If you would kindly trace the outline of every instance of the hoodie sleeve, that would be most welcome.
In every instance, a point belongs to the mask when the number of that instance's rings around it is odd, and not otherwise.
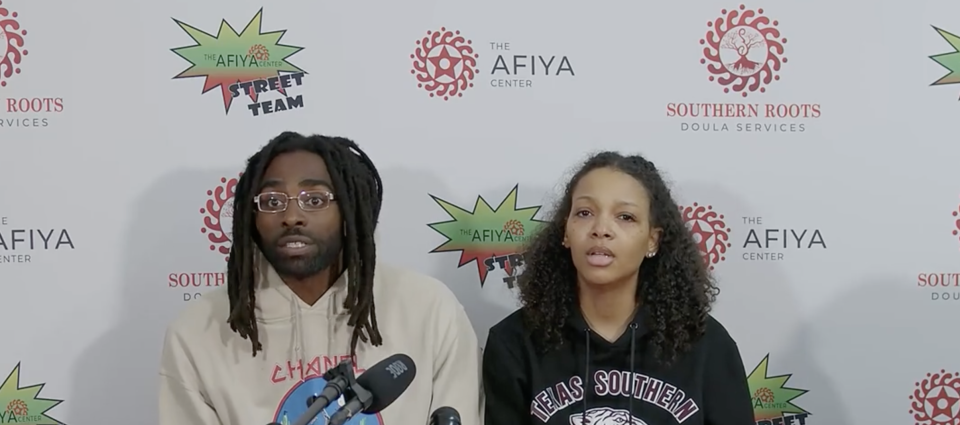
[[[736,343],[721,326],[715,350],[709,354],[704,390],[704,405],[705,425],[755,425],[755,421],[751,397],[744,365]]]
[[[479,347],[476,334],[462,306],[451,293],[452,301],[443,303],[454,311],[447,314],[441,313],[436,323],[441,330],[438,347],[433,367],[433,387],[430,413],[443,406],[452,407],[458,411],[463,425],[480,425],[481,393]]]
[[[222,425],[215,411],[199,390],[199,380],[185,342],[180,334],[171,327],[167,332],[161,356],[159,399],[159,425],[179,425],[183,424],[202,425]]]
[[[531,423],[528,403],[525,401],[528,397],[524,390],[526,386],[526,375],[522,369],[524,361],[517,351],[518,347],[506,342],[496,333],[495,329],[491,328],[483,354],[483,383],[485,398],[484,421],[485,425],[523,425]]]

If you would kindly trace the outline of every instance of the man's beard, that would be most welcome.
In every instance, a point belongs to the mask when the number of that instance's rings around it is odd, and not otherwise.
[[[339,257],[342,247],[342,240],[339,232],[335,232],[324,239],[319,239],[299,231],[286,232],[270,243],[262,244],[261,249],[264,255],[280,276],[301,280],[314,276],[330,267]],[[287,257],[280,253],[277,241],[283,236],[297,235],[309,237],[317,250],[312,256]]]

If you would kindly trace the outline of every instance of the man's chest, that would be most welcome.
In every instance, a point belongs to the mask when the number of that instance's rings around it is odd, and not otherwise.
[[[223,369],[218,378],[205,383],[210,401],[224,425],[261,425],[272,422],[284,425],[295,423],[323,391],[328,383],[324,376],[326,372],[351,357],[345,354],[306,356],[302,359],[272,356],[270,361],[234,365],[228,369]],[[382,412],[374,414],[359,414],[346,425],[377,425],[402,423],[404,417],[427,417],[432,388],[429,373],[415,380],[398,400]],[[384,355],[368,352],[358,358],[352,371],[357,376],[367,372],[365,368],[377,363]],[[340,396],[328,404],[318,416],[317,424],[323,423],[348,401]],[[430,365],[428,359],[420,359],[425,365]]]

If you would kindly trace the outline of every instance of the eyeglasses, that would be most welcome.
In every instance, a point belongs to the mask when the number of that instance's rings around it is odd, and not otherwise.
[[[335,201],[334,194],[326,191],[302,191],[296,197],[299,207],[304,211],[318,211],[326,209]],[[254,202],[257,206],[260,212],[271,213],[278,213],[286,211],[288,205],[291,197],[285,193],[279,192],[268,192],[259,194],[254,197]]]

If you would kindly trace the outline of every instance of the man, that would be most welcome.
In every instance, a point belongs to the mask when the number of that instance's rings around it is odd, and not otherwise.
[[[353,358],[357,375],[393,353],[409,354],[417,367],[416,379],[400,397],[380,414],[356,416],[346,424],[381,425],[425,424],[432,411],[446,405],[459,410],[465,425],[480,425],[480,384],[479,351],[476,335],[460,303],[443,283],[423,275],[378,264],[374,235],[381,207],[382,189],[379,174],[369,158],[351,140],[284,132],[251,157],[236,187],[232,248],[228,260],[226,289],[218,289],[193,302],[167,330],[160,371],[160,425],[264,425],[270,422],[290,425],[306,411],[309,397],[319,394],[326,384],[321,375],[342,360]],[[320,414],[319,425],[344,403],[343,397]]]

